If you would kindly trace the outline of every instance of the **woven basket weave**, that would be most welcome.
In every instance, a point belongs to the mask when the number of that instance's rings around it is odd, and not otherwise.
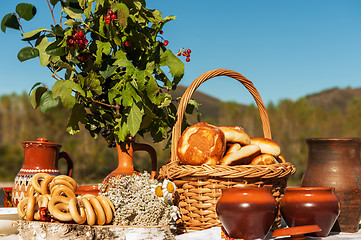
[[[284,193],[284,189],[287,185],[287,178],[295,172],[295,168],[290,162],[270,165],[248,165],[226,166],[217,165],[213,166],[205,165],[197,166],[181,164],[177,156],[177,144],[181,134],[181,127],[185,110],[190,99],[195,90],[204,82],[214,77],[221,76],[227,76],[237,80],[246,87],[253,97],[258,107],[263,129],[264,137],[271,139],[271,133],[267,111],[260,96],[253,83],[237,72],[225,69],[217,69],[205,73],[198,77],[187,89],[183,95],[179,104],[177,114],[177,120],[172,133],[171,157],[170,162],[162,167],[159,172],[160,178],[169,179],[173,181],[177,187],[177,192],[175,195],[175,201],[178,205],[182,214],[182,218],[177,222],[178,230],[185,231],[201,230],[221,225],[215,210],[216,204],[222,192],[221,190],[227,188],[234,188],[246,186],[267,186],[271,187],[273,196],[279,202]],[[274,228],[279,227],[281,218],[279,213],[274,224]]]

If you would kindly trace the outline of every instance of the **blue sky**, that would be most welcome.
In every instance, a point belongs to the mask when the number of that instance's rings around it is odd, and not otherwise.
[[[177,19],[165,25],[163,37],[170,42],[168,46],[173,52],[177,52],[179,48],[184,47],[192,50],[190,63],[185,63],[185,75],[180,84],[187,86],[202,73],[216,68],[227,68],[241,73],[254,83],[266,104],[270,102],[276,103],[283,99],[295,100],[305,95],[331,88],[361,87],[361,0],[229,0],[225,1],[201,0],[196,1],[184,0],[149,0],[146,7],[159,9],[164,16],[175,15]],[[21,63],[16,59],[17,52],[27,44],[20,42],[19,32],[9,29],[6,34],[0,33],[0,67],[0,94],[28,92],[34,83],[40,81],[50,86],[54,83],[48,70],[40,66],[37,59]],[[223,76],[210,80],[200,86],[199,90],[225,101],[234,101],[247,104],[254,102],[249,93],[236,81]],[[14,10],[17,3],[22,2],[32,3],[38,7],[38,13],[34,23],[25,23],[24,31],[30,31],[40,27],[42,23],[50,22],[50,17],[45,0],[31,1],[12,0],[1,3],[0,17]]]

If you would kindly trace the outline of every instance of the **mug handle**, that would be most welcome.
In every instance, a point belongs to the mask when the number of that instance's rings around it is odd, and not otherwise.
[[[64,158],[66,160],[67,164],[67,174],[65,174],[71,177],[72,175],[73,167],[73,163],[72,159],[69,154],[65,151],[63,151],[59,153],[59,159]]]
[[[147,144],[138,143],[134,143],[133,147],[133,151],[147,151],[151,158],[151,179],[155,179],[155,178],[157,174],[157,157],[155,149],[151,146]]]

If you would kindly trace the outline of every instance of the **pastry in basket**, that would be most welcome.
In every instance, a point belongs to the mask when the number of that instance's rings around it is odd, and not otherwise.
[[[262,154],[256,157],[251,161],[250,165],[264,165],[277,164],[278,162],[275,157],[269,154]]]
[[[196,165],[208,164],[209,165],[217,165],[220,161],[225,152],[226,148],[226,144],[225,137],[223,132],[217,128],[206,123],[201,122],[187,128],[182,134],[178,142],[177,149],[177,154],[180,161],[185,164]]]
[[[262,153],[267,154],[269,154],[275,157],[277,157],[280,155],[281,151],[280,147],[277,143],[272,140],[267,138],[253,137],[251,139],[251,144],[254,144],[260,147]]]
[[[283,155],[279,155],[276,159],[278,162],[279,163],[285,163],[286,161]]]
[[[235,151],[228,151],[222,159],[220,165],[227,166],[237,165],[248,164],[257,156],[261,154],[261,150],[258,146],[254,144],[249,144],[251,145],[242,146],[239,150]]]
[[[240,143],[242,145],[246,145],[251,144],[251,140],[249,136],[244,130],[244,129],[238,126],[230,127],[232,126],[219,126],[218,128],[225,134],[226,142]]]

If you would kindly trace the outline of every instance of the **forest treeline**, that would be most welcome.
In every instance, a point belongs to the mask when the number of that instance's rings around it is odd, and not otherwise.
[[[98,140],[91,138],[87,131],[83,129],[77,135],[71,135],[66,132],[66,122],[69,113],[65,110],[60,108],[50,111],[44,114],[38,109],[34,110],[30,103],[28,94],[19,95],[13,94],[0,97],[0,181],[12,181],[22,165],[24,156],[22,141],[33,141],[40,137],[46,138],[51,142],[62,144],[61,150],[67,151],[72,157],[74,164],[73,177],[80,183],[94,183],[99,182],[117,167],[116,150],[108,147],[106,141],[100,136]],[[310,104],[306,98],[301,98],[295,101],[289,100],[283,100],[276,104],[270,103],[266,106],[270,121],[273,139],[281,146],[282,152],[286,160],[294,164],[297,170],[294,176],[290,177],[290,184],[298,185],[306,168],[308,151],[305,138],[320,138],[361,137],[361,99],[356,97],[346,103],[346,107],[333,106],[327,109]],[[220,102],[217,120],[202,112],[201,120],[215,125],[242,126],[251,137],[263,136],[263,131],[257,107],[253,104],[240,108],[239,104],[231,102]],[[157,150],[158,167],[164,165],[170,157],[170,149],[166,147],[166,142],[153,144],[149,138],[137,138],[137,142],[149,143]],[[145,153],[137,153],[134,161],[137,171],[150,170],[150,160]],[[65,161],[61,160],[58,167],[63,174],[66,170]]]

